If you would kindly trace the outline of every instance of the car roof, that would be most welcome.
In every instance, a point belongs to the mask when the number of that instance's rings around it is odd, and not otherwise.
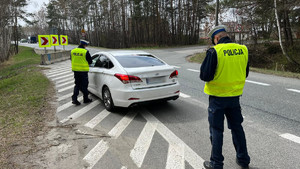
[[[132,50],[116,50],[112,51],[106,51],[102,53],[108,53],[114,56],[124,56],[128,55],[126,56],[131,55],[151,55],[151,54],[144,51]]]

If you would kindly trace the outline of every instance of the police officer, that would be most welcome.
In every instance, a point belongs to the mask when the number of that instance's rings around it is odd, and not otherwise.
[[[80,105],[81,104],[77,99],[78,94],[79,96],[79,91],[83,92],[83,97],[84,103],[89,103],[93,101],[87,97],[89,93],[87,87],[88,89],[88,80],[89,64],[93,63],[92,62],[92,59],[90,54],[88,50],[86,49],[85,49],[89,43],[88,41],[84,40],[80,40],[80,45],[76,48],[71,51],[71,55],[72,71],[74,72],[75,84],[73,93],[72,98],[72,103],[76,105]]]
[[[206,82],[204,88],[204,92],[209,95],[208,120],[209,122],[210,138],[212,146],[210,161],[205,161],[203,165],[207,169],[222,169],[224,158],[222,154],[224,123],[224,116],[226,116],[228,127],[231,130],[233,143],[236,151],[236,163],[243,168],[247,168],[250,162],[250,158],[247,151],[246,139],[242,125],[243,119],[241,112],[239,97],[242,95],[246,77],[247,77],[249,72],[248,55],[248,51],[246,46],[237,44],[232,42],[227,33],[225,25],[220,25],[212,29],[209,33],[213,44],[215,45],[207,51],[205,60],[203,62],[200,69],[200,79]]]

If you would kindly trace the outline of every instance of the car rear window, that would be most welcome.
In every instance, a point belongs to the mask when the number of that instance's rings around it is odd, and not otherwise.
[[[144,67],[156,66],[165,65],[165,63],[164,63],[158,59],[151,55],[126,55],[124,56],[115,56],[115,57],[121,65],[125,68],[129,68]]]

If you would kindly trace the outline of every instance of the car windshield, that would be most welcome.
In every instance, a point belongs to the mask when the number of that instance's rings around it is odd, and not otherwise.
[[[125,56],[115,56],[115,57],[121,65],[125,68],[132,68],[143,67],[158,66],[165,65],[165,63],[164,63],[158,59],[151,55],[127,55]]]

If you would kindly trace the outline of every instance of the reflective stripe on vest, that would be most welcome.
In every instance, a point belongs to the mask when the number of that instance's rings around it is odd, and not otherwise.
[[[206,83],[204,88],[204,92],[209,95],[220,97],[230,97],[242,95],[244,86],[246,78],[246,69],[248,61],[248,50],[246,46],[233,43],[228,43],[224,44],[219,44],[213,47],[217,53],[217,66],[213,81],[207,82]]]
[[[89,65],[86,59],[86,56],[87,50],[82,48],[76,48],[71,51],[71,55],[72,71],[88,72],[89,70]]]

